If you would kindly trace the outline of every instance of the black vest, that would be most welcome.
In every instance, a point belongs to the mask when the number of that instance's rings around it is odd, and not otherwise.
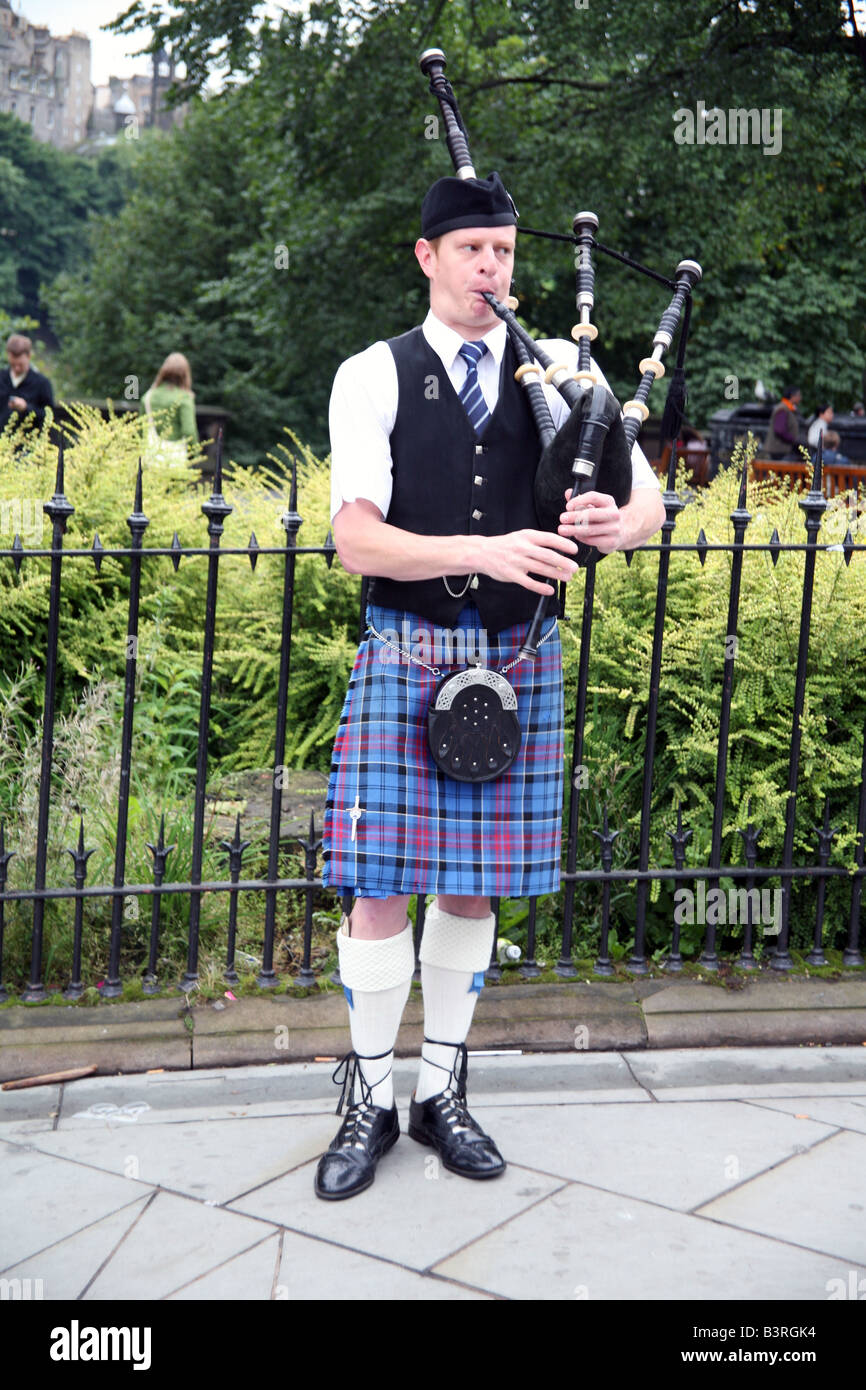
[[[464,408],[441,362],[418,327],[388,342],[396,363],[398,382],[398,410],[390,439],[393,485],[386,523],[423,535],[479,534],[493,536],[538,526],[532,487],[540,455],[539,439],[523,388],[513,380],[518,361],[508,340],[501,367],[499,399],[479,444]],[[368,591],[371,602],[418,614],[441,627],[452,627],[466,603],[476,603],[485,629],[492,633],[532,618],[540,596],[520,585],[498,581],[479,573],[477,588],[470,588],[459,598],[450,597],[442,578],[404,582],[376,576]],[[447,576],[451,590],[460,595],[468,575]],[[556,593],[547,598],[547,613],[558,612]]]

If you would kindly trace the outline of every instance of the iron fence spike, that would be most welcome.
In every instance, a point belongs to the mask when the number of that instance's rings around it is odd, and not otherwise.
[[[769,545],[771,555],[771,559],[774,567],[777,565],[781,548],[781,544],[779,536],[778,529],[774,526]]]
[[[327,566],[330,571],[336,554],[336,548],[334,544],[332,532],[331,528],[329,528],[324,546],[325,560]]]

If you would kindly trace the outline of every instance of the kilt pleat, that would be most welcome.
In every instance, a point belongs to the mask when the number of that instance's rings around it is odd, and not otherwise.
[[[434,764],[427,741],[427,713],[441,676],[467,665],[464,659],[446,662],[422,658],[441,669],[438,676],[396,653],[370,634],[359,645],[334,745],[323,830],[324,883],[342,893],[375,898],[420,893],[514,897],[554,892],[559,888],[563,774],[563,705],[560,638],[555,629],[533,661],[521,661],[506,674],[517,695],[522,741],[517,759],[501,778],[485,783],[457,782]],[[400,636],[400,645],[431,653],[442,632],[420,616],[370,604],[366,619],[381,632],[411,633],[411,643]],[[516,656],[529,624],[520,624],[488,637],[484,664],[496,670]],[[474,605],[464,607],[454,631],[479,631],[481,618]],[[556,628],[556,619],[547,619],[541,634]]]

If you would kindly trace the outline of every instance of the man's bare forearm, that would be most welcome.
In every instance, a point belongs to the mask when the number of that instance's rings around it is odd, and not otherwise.
[[[500,536],[468,535],[424,536],[385,523],[377,506],[364,499],[343,506],[334,518],[333,533],[341,564],[351,572],[401,581],[434,579],[446,575],[485,574],[496,580],[520,584],[536,593],[554,593],[553,583],[568,580],[576,570],[574,541],[558,535],[527,528]]]
[[[634,549],[641,545],[658,531],[665,519],[665,510],[660,493],[656,488],[642,487],[633,489],[630,500],[620,511],[628,539],[627,543],[621,549]]]
[[[477,535],[426,536],[404,530],[386,522],[366,509],[363,515],[356,512],[351,519],[351,525],[341,525],[341,514],[334,521],[335,544],[343,567],[351,572],[404,581],[438,578],[444,574],[463,574],[475,572],[481,563],[481,546],[485,538]]]

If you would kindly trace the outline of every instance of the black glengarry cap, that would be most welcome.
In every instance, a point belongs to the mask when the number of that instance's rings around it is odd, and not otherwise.
[[[460,179],[456,177],[441,178],[431,186],[424,198],[421,210],[421,234],[427,241],[462,227],[490,227],[516,225],[518,216],[514,203],[497,172],[493,172],[485,179]]]

